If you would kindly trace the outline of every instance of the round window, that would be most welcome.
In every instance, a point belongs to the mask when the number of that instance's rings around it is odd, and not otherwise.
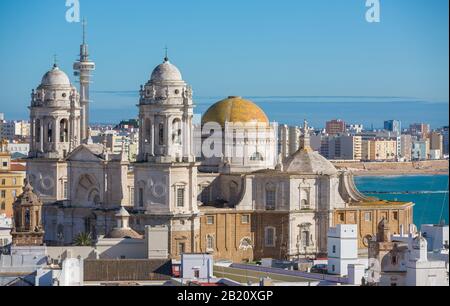
[[[64,98],[66,98],[67,94],[65,93],[63,93],[62,96]]]
[[[176,96],[177,95],[181,92],[177,89],[175,91]]]

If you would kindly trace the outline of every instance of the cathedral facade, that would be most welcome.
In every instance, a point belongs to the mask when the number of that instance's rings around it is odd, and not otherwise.
[[[168,252],[170,258],[178,258],[184,252],[206,252],[214,254],[216,259],[228,259],[237,262],[250,261],[267,257],[286,259],[327,255],[327,229],[340,223],[358,224],[361,249],[366,246],[375,234],[378,222],[383,218],[399,231],[412,225],[412,203],[397,203],[381,201],[364,196],[355,187],[351,173],[337,170],[331,163],[310,147],[308,125],[305,121],[298,151],[286,158],[277,154],[277,125],[270,122],[263,110],[251,101],[235,96],[229,97],[215,104],[203,115],[201,128],[193,124],[194,105],[192,88],[183,80],[181,72],[167,58],[155,68],[146,84],[141,86],[139,104],[139,154],[136,163],[130,164],[124,152],[117,154],[110,152],[104,144],[94,144],[90,139],[86,119],[89,115],[88,87],[83,87],[89,74],[82,69],[93,69],[86,55],[80,58],[80,62],[87,61],[90,65],[76,65],[84,79],[80,95],[67,76],[55,65],[43,78],[41,84],[32,94],[30,113],[33,134],[27,174],[31,184],[44,202],[43,217],[46,243],[50,245],[71,245],[79,233],[89,233],[94,237],[107,236],[116,228],[116,213],[127,214],[127,227],[143,236],[147,227],[168,228]],[[205,153],[204,147],[211,147],[212,130],[218,130],[216,154]],[[87,46],[80,49],[87,52]]]

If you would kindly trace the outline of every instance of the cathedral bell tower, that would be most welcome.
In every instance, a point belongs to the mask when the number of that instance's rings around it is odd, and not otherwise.
[[[71,83],[67,75],[58,66],[55,61],[53,66],[43,77],[40,85],[32,91],[30,108],[31,139],[29,157],[27,163],[27,176],[30,182],[34,187],[36,192],[42,199],[46,203],[67,199],[64,186],[67,181],[67,165],[65,158],[80,144],[81,136],[80,118],[81,112],[80,97],[76,89]]]
[[[171,63],[166,55],[163,62],[154,69],[150,79],[140,90],[139,113],[140,126],[139,149],[138,161],[134,164],[135,182],[135,210],[140,211],[144,219],[141,224],[155,225],[168,227],[172,234],[173,239],[179,239],[170,242],[170,249],[182,249],[187,252],[195,252],[200,224],[197,203],[197,168],[193,148],[193,110],[192,89],[183,80],[180,71]]]
[[[155,68],[150,79],[145,86],[141,86],[139,107],[140,131],[139,161],[144,162],[154,162],[158,163],[173,162],[194,162],[193,145],[193,112],[192,89],[182,79],[180,71],[172,64],[166,56],[163,63]]]

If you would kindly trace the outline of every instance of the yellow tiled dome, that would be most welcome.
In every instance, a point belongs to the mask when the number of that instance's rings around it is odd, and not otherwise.
[[[209,108],[202,118],[202,125],[203,125],[209,122],[217,122],[223,127],[225,126],[225,122],[229,122],[236,123],[241,122],[245,123],[252,122],[264,123],[269,124],[269,119],[261,108],[254,103],[241,97],[233,96],[228,97],[228,98],[218,102]]]

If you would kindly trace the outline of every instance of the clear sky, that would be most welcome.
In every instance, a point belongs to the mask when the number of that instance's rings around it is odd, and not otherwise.
[[[449,81],[448,0],[381,0],[381,23],[368,23],[365,19],[365,0],[197,0],[193,1],[179,0],[152,1],[144,0],[80,0],[81,15],[88,19],[88,40],[92,58],[97,65],[92,89],[97,92],[136,91],[148,80],[154,66],[162,62],[165,44],[169,46],[169,58],[182,71],[184,79],[193,86],[196,97],[219,97],[231,95],[252,96],[359,96],[406,97],[410,99],[448,104]],[[0,112],[5,112],[7,117],[26,118],[31,89],[38,85],[43,74],[51,67],[54,53],[58,55],[59,66],[71,76],[72,64],[78,54],[81,37],[81,24],[66,22],[65,0],[0,0]],[[137,99],[133,95],[105,94],[96,93],[93,110],[126,110],[137,115]],[[111,120],[107,113],[92,114],[98,120]]]

